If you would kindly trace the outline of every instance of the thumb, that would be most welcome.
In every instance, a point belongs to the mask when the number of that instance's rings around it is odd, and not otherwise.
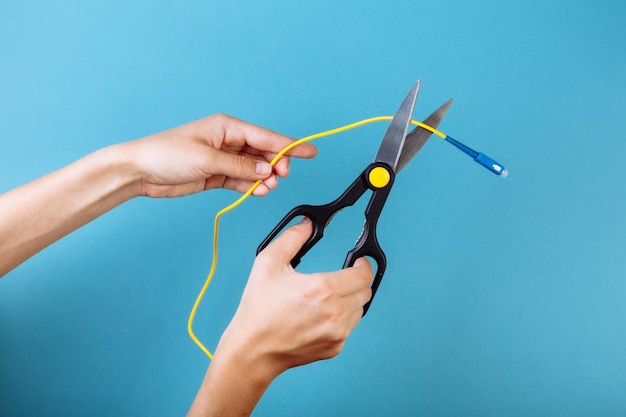
[[[288,265],[293,258],[312,235],[313,227],[310,219],[304,217],[301,222],[287,229],[266,248],[262,253],[269,258],[276,264],[281,265]]]
[[[254,159],[241,155],[216,150],[212,156],[212,161],[213,169],[216,173],[233,178],[247,180],[256,180],[268,178],[272,172],[272,167],[268,162]]]

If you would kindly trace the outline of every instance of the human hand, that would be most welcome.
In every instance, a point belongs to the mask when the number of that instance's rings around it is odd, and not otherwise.
[[[365,258],[358,259],[352,267],[335,272],[305,275],[297,272],[290,265],[291,260],[312,233],[312,224],[305,218],[302,222],[288,229],[257,256],[238,309],[221,338],[202,385],[187,416],[232,416],[249,415],[267,388],[276,377],[287,369],[315,361],[334,357],[341,351],[348,336],[361,319],[364,305],[370,300],[372,292],[370,286],[373,280],[372,267]]]
[[[253,193],[257,196],[266,195],[269,191],[277,186],[277,177],[285,177],[289,171],[289,156],[282,157],[272,169],[269,164],[278,152],[294,141],[287,137],[225,115],[214,115],[182,126],[137,140],[118,145],[133,165],[140,180],[137,194],[152,197],[173,197],[187,195],[219,187],[245,192],[258,180],[264,181]],[[310,158],[316,155],[316,148],[310,144],[303,144],[290,151],[288,155],[303,158]]]
[[[315,361],[334,357],[341,351],[348,336],[361,319],[364,305],[371,297],[372,269],[370,263],[364,258],[358,259],[353,267],[334,272],[306,275],[293,270],[290,261],[312,233],[312,225],[306,217],[302,222],[288,229],[257,256],[239,307],[216,352],[216,357],[226,349],[237,349],[241,347],[250,350],[263,359],[274,376],[287,369]]]

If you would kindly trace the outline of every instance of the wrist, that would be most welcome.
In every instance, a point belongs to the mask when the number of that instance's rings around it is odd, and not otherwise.
[[[223,335],[213,357],[201,387],[187,417],[206,416],[233,416],[250,415],[261,397],[278,374],[271,364],[261,352],[256,349],[254,344],[248,344],[239,338],[237,332],[230,330],[230,325]]]
[[[286,370],[277,359],[275,354],[266,350],[262,341],[249,337],[252,333],[238,328],[235,323],[231,323],[222,336],[215,352],[214,362],[227,364],[229,369],[235,369],[239,370],[245,374],[248,381],[258,389],[266,389],[276,377]]]
[[[142,175],[137,165],[133,160],[132,155],[127,149],[124,144],[116,144],[97,151],[88,157],[95,157],[99,162],[107,177],[109,178],[112,189],[118,195],[121,200],[127,200],[141,195],[141,191]]]

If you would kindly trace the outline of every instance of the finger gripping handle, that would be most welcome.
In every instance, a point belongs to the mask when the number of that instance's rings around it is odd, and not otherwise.
[[[362,235],[354,249],[348,252],[343,268],[352,267],[357,259],[363,257],[370,257],[376,262],[377,266],[376,272],[374,276],[374,280],[371,287],[372,291],[372,295],[369,301],[364,306],[363,317],[366,314],[371,304],[385,272],[387,263],[385,254],[382,250],[375,235],[375,229],[368,228],[366,224]]]
[[[281,220],[261,243],[257,249],[256,253],[257,255],[269,245],[288,224],[296,218],[301,216],[308,217],[311,221],[313,225],[313,232],[311,236],[294,257],[291,261],[291,266],[295,268],[300,263],[301,259],[323,236],[323,227],[320,226],[320,219],[318,219],[313,206],[307,205],[301,205],[294,208]]]

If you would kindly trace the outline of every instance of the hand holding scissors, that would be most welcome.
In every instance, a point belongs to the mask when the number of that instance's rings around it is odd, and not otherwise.
[[[324,205],[300,205],[291,210],[270,233],[259,246],[257,254],[263,250],[291,221],[300,216],[308,217],[313,225],[312,235],[291,260],[291,265],[295,268],[300,262],[303,256],[323,237],[324,231],[336,213],[346,207],[351,206],[368,190],[372,192],[365,213],[365,221],[363,229],[354,248],[348,252],[342,268],[351,267],[359,257],[369,257],[376,261],[377,268],[372,286],[372,298],[364,307],[364,316],[367,312],[386,269],[386,257],[379,244],[376,233],[377,223],[385,203],[393,185],[396,174],[408,164],[431,136],[431,131],[418,127],[407,135],[408,129],[420,86],[420,79],[413,86],[401,104],[389,125],[374,160],[336,200]],[[437,128],[453,101],[449,100],[425,120],[424,124]]]

